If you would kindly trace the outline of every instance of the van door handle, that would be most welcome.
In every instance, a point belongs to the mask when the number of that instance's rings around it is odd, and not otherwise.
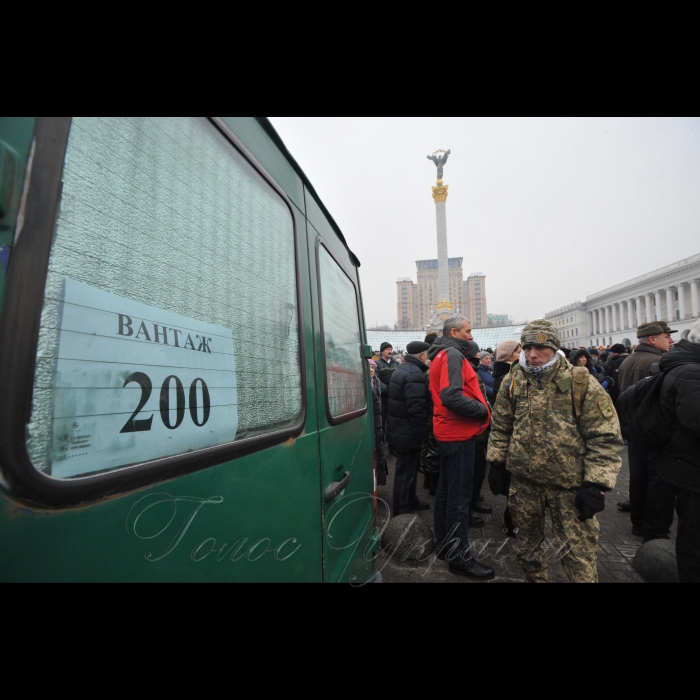
[[[325,490],[324,500],[327,505],[337,498],[347,487],[351,480],[351,473],[346,471],[343,481],[333,483]]]

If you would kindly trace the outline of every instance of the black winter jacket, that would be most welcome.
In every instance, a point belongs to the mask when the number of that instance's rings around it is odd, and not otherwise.
[[[662,410],[665,416],[679,424],[670,444],[660,451],[658,463],[659,475],[673,486],[700,494],[700,346],[681,339],[660,361],[661,371],[670,370],[663,383],[660,396]]]
[[[512,365],[506,362],[496,362],[493,367],[494,389],[494,404],[500,391],[501,385],[503,382],[504,378],[510,374]],[[515,361],[518,365],[519,362]]]
[[[614,381],[614,386],[611,387],[609,391],[610,395],[614,402],[616,402],[620,395],[619,378],[619,369],[629,356],[626,354],[620,354],[609,363],[607,370],[607,376],[610,376]]]
[[[383,430],[381,412],[381,384],[375,376],[371,383],[375,421],[375,436],[376,442],[383,442]]]
[[[393,374],[389,388],[387,432],[390,446],[398,452],[413,452],[421,450],[423,443],[427,442],[429,434],[428,413],[429,385],[425,375],[429,368],[415,357],[407,356],[404,362]]]
[[[377,373],[382,385],[381,393],[382,395],[382,400],[386,405],[389,396],[388,389],[392,377],[394,373],[401,365],[394,359],[392,359],[390,364],[386,362],[382,357],[377,362]]]

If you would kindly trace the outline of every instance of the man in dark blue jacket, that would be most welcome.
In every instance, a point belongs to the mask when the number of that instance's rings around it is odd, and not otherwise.
[[[427,361],[427,352],[430,346],[419,341],[408,344],[406,360],[392,374],[389,391],[387,430],[390,448],[398,454],[394,482],[393,517],[419,510],[429,510],[429,504],[420,502],[417,496],[417,476],[421,450],[429,437],[428,404],[431,399],[428,383],[424,373],[428,370]]]

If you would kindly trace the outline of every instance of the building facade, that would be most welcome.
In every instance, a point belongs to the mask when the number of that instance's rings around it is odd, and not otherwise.
[[[397,281],[397,327],[402,330],[424,329],[431,321],[431,315],[437,308],[440,301],[438,260],[417,261],[417,283],[413,283],[412,278],[403,278]],[[463,258],[449,258],[449,284],[450,298],[455,313],[462,313],[470,319],[475,327],[485,327],[487,323],[486,278],[483,274],[472,274],[464,281]]]
[[[574,304],[546,315],[547,319],[557,324],[561,332],[571,331],[570,342],[562,335],[562,341],[567,347],[582,346],[603,346],[620,343],[630,346],[637,344],[636,330],[640,325],[657,320],[666,320],[673,330],[679,331],[676,339],[687,337],[692,326],[700,317],[700,255],[696,255],[588,297],[586,302]]]

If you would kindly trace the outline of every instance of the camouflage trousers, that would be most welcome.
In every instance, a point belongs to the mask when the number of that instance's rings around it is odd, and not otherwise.
[[[577,492],[552,486],[544,486],[513,476],[509,499],[509,505],[517,534],[516,548],[518,561],[524,573],[526,583],[548,583],[548,559],[554,557],[560,561],[571,583],[598,583],[597,558],[600,527],[596,517],[583,523],[578,520],[579,513],[574,504]],[[547,543],[545,539],[545,510],[548,506],[550,511],[555,539],[555,543]]]

